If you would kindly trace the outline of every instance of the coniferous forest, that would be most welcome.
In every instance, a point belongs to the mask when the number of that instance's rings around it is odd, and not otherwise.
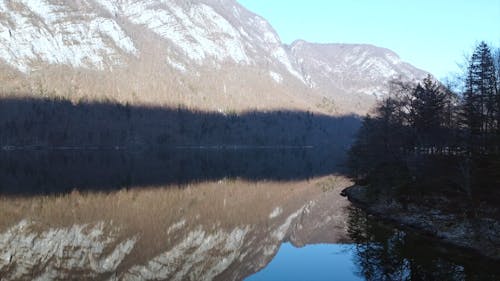
[[[403,200],[417,201],[435,195],[445,195],[449,198],[462,198],[470,202],[485,202],[495,204],[500,201],[500,51],[493,51],[486,43],[480,42],[467,62],[467,67],[459,79],[461,86],[452,87],[438,82],[429,76],[417,85],[399,82],[393,82],[390,96],[379,102],[373,114],[365,117],[355,142],[349,152],[349,165],[351,177],[360,185],[367,185],[373,193],[385,193]]]

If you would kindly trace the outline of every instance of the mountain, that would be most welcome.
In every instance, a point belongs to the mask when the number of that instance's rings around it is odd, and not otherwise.
[[[352,100],[358,99],[362,101],[366,96],[381,97],[388,94],[390,90],[389,81],[398,80],[410,82],[418,82],[425,78],[428,74],[424,71],[417,68],[401,60],[397,54],[387,49],[365,44],[316,44],[298,40],[289,47],[290,53],[304,78],[311,88],[317,89],[326,96],[335,99],[340,99],[348,97]]]
[[[0,0],[0,80],[3,93],[21,92],[25,93],[62,96],[75,101],[112,99],[121,102],[176,105],[226,112],[252,109],[283,108],[335,112],[363,111],[364,103],[370,103],[372,93],[386,93],[386,81],[399,75],[412,80],[420,79],[424,72],[404,63],[391,51],[366,45],[320,45],[298,41],[290,46],[284,45],[271,25],[263,18],[249,11],[233,0],[145,0],[141,1],[129,0]]]
[[[302,40],[297,40],[290,47],[290,51],[292,56],[295,60],[303,76],[312,88],[333,89],[335,93],[349,94],[384,95],[388,93],[387,82],[393,79],[398,79],[406,81],[422,80],[426,77],[427,73],[409,64],[402,61],[397,54],[390,50],[371,45],[355,44],[319,44],[309,43]]]
[[[151,51],[150,40],[163,41],[161,47],[169,55],[163,59],[181,72],[207,63],[217,66],[224,62],[246,65],[255,65],[261,63],[275,63],[300,78],[299,74],[295,72],[277,35],[265,20],[249,12],[233,1],[165,1],[159,0],[139,1],[125,0],[121,1],[103,0],[64,1],[44,0],[1,0],[0,5],[2,10],[1,41],[3,46],[1,58],[22,72],[28,72],[34,70],[37,60],[52,64],[66,64],[76,67],[84,67],[108,70],[125,63],[128,58],[139,58]]]

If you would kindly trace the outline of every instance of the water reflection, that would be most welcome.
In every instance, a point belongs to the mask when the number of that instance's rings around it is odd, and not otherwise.
[[[348,244],[315,244],[298,247],[292,243],[286,243],[282,245],[276,256],[267,267],[244,280],[250,281],[267,280],[340,280],[345,281],[366,280],[389,281],[448,280],[452,281],[469,280],[500,280],[500,271],[497,264],[490,260],[486,260],[474,254],[441,244],[436,241],[398,229],[381,223],[357,208],[349,207],[345,213],[347,221],[347,231],[352,241]]]
[[[149,152],[6,152],[0,154],[0,280],[54,280],[77,279],[100,280],[244,280],[319,280],[328,278],[339,280],[500,280],[496,265],[468,253],[444,247],[418,236],[380,224],[358,209],[350,207],[346,199],[338,194],[352,182],[335,173],[341,171],[335,160],[342,161],[343,150],[323,149],[172,150]]]
[[[347,241],[343,211],[347,205],[346,200],[338,196],[341,189],[350,183],[343,178],[331,176],[293,182],[246,181],[230,179],[190,184],[181,189],[165,187],[141,188],[103,193],[86,193],[74,192],[60,196],[0,197],[0,276],[6,280],[47,279],[138,280],[241,280],[265,267],[273,258],[284,241],[293,241],[297,244],[306,245],[318,240]],[[324,230],[319,236],[314,230]],[[329,211],[323,209],[329,205]]]
[[[471,253],[451,247],[418,235],[413,235],[409,232],[396,229],[383,224],[356,208],[351,208],[349,215],[349,235],[355,243],[354,251],[355,257],[354,261],[358,268],[359,274],[366,280],[453,280],[500,280],[500,271],[497,264],[489,260],[485,260]]]
[[[277,255],[269,265],[261,271],[245,279],[247,281],[283,280],[292,281],[300,281],[307,280],[324,281],[341,280],[346,281],[353,280],[364,280],[355,273],[356,269],[353,263],[354,253],[352,244],[328,244],[314,245],[298,248],[289,243],[284,243],[280,249]]]
[[[37,278],[41,280],[89,279],[94,280],[244,280],[317,280],[499,280],[500,275],[495,264],[459,250],[442,246],[427,239],[378,223],[358,209],[352,208],[344,198],[339,196],[340,190],[351,183],[344,178],[335,175],[307,180],[291,182],[250,181],[230,179],[190,184],[181,189],[156,186],[102,193],[86,193],[74,192],[60,196],[0,197],[0,276],[6,280],[27,280]]]
[[[342,163],[345,152],[342,147],[320,147],[312,149],[291,148],[281,149],[253,148],[237,149],[177,149],[128,152],[116,151],[28,151],[0,152],[0,194],[21,195],[54,194],[71,192],[74,188],[80,191],[109,191],[123,188],[127,189],[144,186],[182,185],[199,182],[218,180],[226,178],[238,178],[253,181],[267,180],[276,181],[297,181],[332,174],[340,171],[338,163]]]

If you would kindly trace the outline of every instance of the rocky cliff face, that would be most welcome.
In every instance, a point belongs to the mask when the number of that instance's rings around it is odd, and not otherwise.
[[[404,62],[393,52],[387,49],[370,45],[344,44],[314,44],[299,40],[293,43],[290,47],[290,52],[306,81],[312,88],[316,88],[333,95],[341,93],[345,95],[352,94],[360,94],[378,96],[383,96],[389,92],[389,87],[388,82],[395,79],[412,82],[424,79],[427,73],[409,64]]]
[[[25,73],[35,70],[40,63],[59,64],[110,71],[117,66],[124,66],[128,60],[148,55],[151,50],[151,44],[160,45],[165,52],[156,58],[182,72],[194,70],[205,64],[218,69],[225,63],[250,66],[266,65],[275,72],[271,75],[272,79],[288,74],[301,78],[294,68],[276,33],[264,19],[246,10],[236,2],[231,0],[193,1],[157,0],[139,1],[125,0],[121,1],[99,0],[67,1],[41,0],[1,0],[0,5],[1,14],[0,23],[0,58],[8,64]]]
[[[354,44],[315,44],[300,40],[293,43],[289,48],[290,54],[307,84],[324,98],[322,104],[334,103],[338,107],[350,107],[355,108],[360,112],[365,112],[370,110],[376,100],[380,99],[389,94],[391,87],[391,81],[396,80],[412,83],[418,83],[429,74],[403,61],[391,50],[370,45]]]
[[[387,92],[386,81],[396,77],[412,80],[420,79],[425,73],[403,62],[389,50],[362,45],[319,45],[298,41],[291,46],[284,46],[276,32],[265,19],[250,12],[233,0],[196,0],[190,1],[168,0],[121,1],[99,0],[0,0],[0,60],[3,64],[0,77],[4,84],[1,90],[5,92],[41,92],[39,88],[75,99],[109,96],[120,101],[180,104],[198,107],[206,105],[209,109],[226,110],[262,107],[278,104],[282,107],[302,109],[320,109],[330,102],[336,106],[335,111],[352,111],[371,99],[366,94],[382,95]],[[26,79],[19,83],[12,81]]]

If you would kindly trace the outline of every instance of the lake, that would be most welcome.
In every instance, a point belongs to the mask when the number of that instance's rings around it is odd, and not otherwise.
[[[342,165],[345,150],[336,148],[289,148],[264,148],[225,149],[215,148],[187,148],[156,151],[0,151],[0,280],[66,280],[70,279],[105,280],[500,280],[498,266],[473,254],[380,222],[353,206],[338,193],[352,183],[345,177]]]

